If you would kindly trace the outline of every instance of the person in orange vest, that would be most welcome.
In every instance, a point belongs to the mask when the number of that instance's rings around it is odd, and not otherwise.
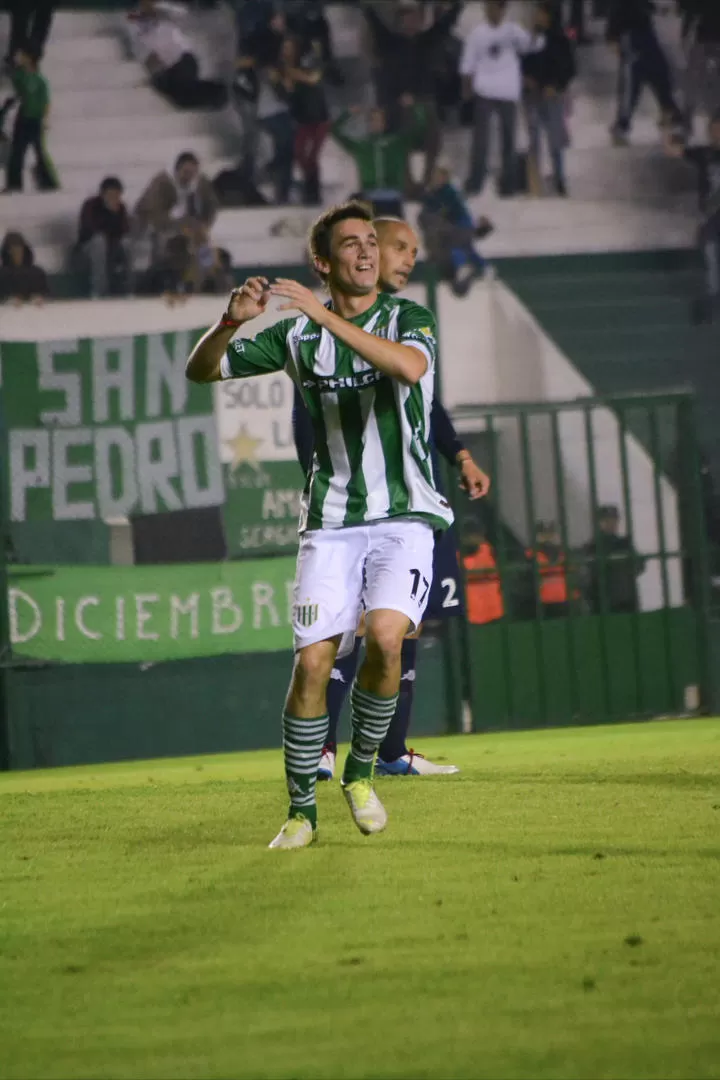
[[[484,624],[503,618],[505,611],[499,572],[494,549],[481,529],[473,528],[466,538],[470,548],[469,553],[464,556],[463,561],[466,572],[466,601],[468,622],[475,624]]]
[[[568,567],[560,536],[554,522],[540,522],[536,522],[534,547],[526,550],[526,559],[537,562],[539,573],[539,598],[542,605],[544,617],[561,617],[568,615],[570,598],[576,598],[579,594],[568,586]]]

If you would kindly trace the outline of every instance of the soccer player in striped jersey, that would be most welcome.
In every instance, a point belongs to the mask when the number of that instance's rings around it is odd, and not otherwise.
[[[418,631],[406,638],[402,646],[400,694],[387,734],[379,749],[375,775],[402,776],[449,775],[459,772],[456,766],[433,762],[407,746],[414,691]],[[408,223],[398,218],[382,217],[375,220],[380,260],[379,288],[385,293],[396,294],[406,286],[416,263],[419,247],[417,235]],[[457,558],[457,538],[452,528],[440,534],[434,549],[433,578],[425,618],[436,619],[463,614],[463,584]],[[489,479],[462,444],[448,415],[438,400],[434,399],[429,421],[433,447],[454,467],[460,467],[462,485],[472,500],[484,496],[489,489]],[[318,780],[331,780],[334,775],[337,750],[337,728],[340,714],[359,662],[363,629],[361,625],[353,650],[333,666],[327,695],[329,729],[318,771]],[[296,387],[293,410],[293,429],[298,458],[307,475],[312,468],[314,446],[312,422]],[[438,462],[434,453],[434,475],[439,476]]]
[[[366,835],[384,830],[388,817],[373,787],[373,761],[395,711],[400,683],[402,643],[407,633],[420,625],[432,582],[434,531],[446,529],[453,521],[451,509],[434,484],[429,443],[429,420],[432,404],[437,338],[433,314],[420,305],[378,292],[379,252],[371,214],[362,203],[349,203],[326,211],[312,227],[309,246],[314,269],[325,279],[333,303],[326,308],[311,290],[292,280],[252,277],[232,293],[227,313],[196,344],[185,368],[189,380],[207,382],[286,370],[300,388],[313,421],[316,457],[303,494],[293,612],[295,662],[283,719],[285,770],[290,802],[288,819],[270,846],[279,850],[305,847],[316,838],[316,775],[328,727],[326,690],[335,659],[351,649],[362,610],[366,619],[366,655],[351,691],[352,737],[341,786],[355,824]],[[271,297],[283,299],[282,309],[301,312],[253,336],[235,339],[236,330],[264,311]]]

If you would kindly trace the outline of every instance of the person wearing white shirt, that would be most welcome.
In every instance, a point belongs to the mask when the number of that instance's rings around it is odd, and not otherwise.
[[[474,113],[469,175],[464,189],[468,195],[480,194],[486,181],[490,125],[492,114],[498,113],[501,129],[502,168],[499,189],[500,195],[512,195],[515,189],[516,131],[517,112],[522,90],[521,56],[541,49],[544,44],[543,35],[531,33],[506,17],[506,0],[485,0],[486,22],[475,27],[466,41],[460,63],[460,73],[463,77],[463,87],[466,98],[474,97]]]
[[[127,30],[132,51],[148,70],[153,87],[181,108],[222,108],[226,100],[226,88],[222,82],[199,78],[199,66],[192,41],[182,25],[187,21],[187,11],[178,5],[161,0],[139,0],[138,7],[128,14]]]

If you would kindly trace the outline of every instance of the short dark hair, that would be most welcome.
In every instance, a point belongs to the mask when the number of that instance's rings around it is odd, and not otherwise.
[[[309,257],[315,271],[324,282],[326,275],[317,268],[317,259],[328,260],[330,255],[332,230],[336,224],[349,219],[358,219],[373,224],[373,212],[370,204],[357,200],[351,200],[344,203],[332,206],[322,213],[315,221],[310,231],[308,246]]]
[[[176,171],[184,165],[187,164],[193,164],[199,167],[199,161],[197,157],[193,152],[185,151],[178,156],[175,162],[174,169]]]
[[[107,191],[112,190],[117,190],[122,193],[124,189],[121,180],[114,176],[107,176],[102,181],[100,185],[100,193],[103,194]]]

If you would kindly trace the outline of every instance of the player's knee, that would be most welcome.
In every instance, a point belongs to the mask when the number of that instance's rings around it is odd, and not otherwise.
[[[316,645],[308,646],[298,651],[296,658],[294,672],[294,680],[297,688],[303,691],[316,690],[325,686],[329,680],[334,661],[334,651],[325,647],[327,643],[320,643]]]
[[[372,630],[368,629],[366,636],[366,649],[368,660],[375,666],[387,669],[392,667],[400,662],[404,633],[404,627],[398,626],[396,620],[387,620],[377,619],[373,621]]]

